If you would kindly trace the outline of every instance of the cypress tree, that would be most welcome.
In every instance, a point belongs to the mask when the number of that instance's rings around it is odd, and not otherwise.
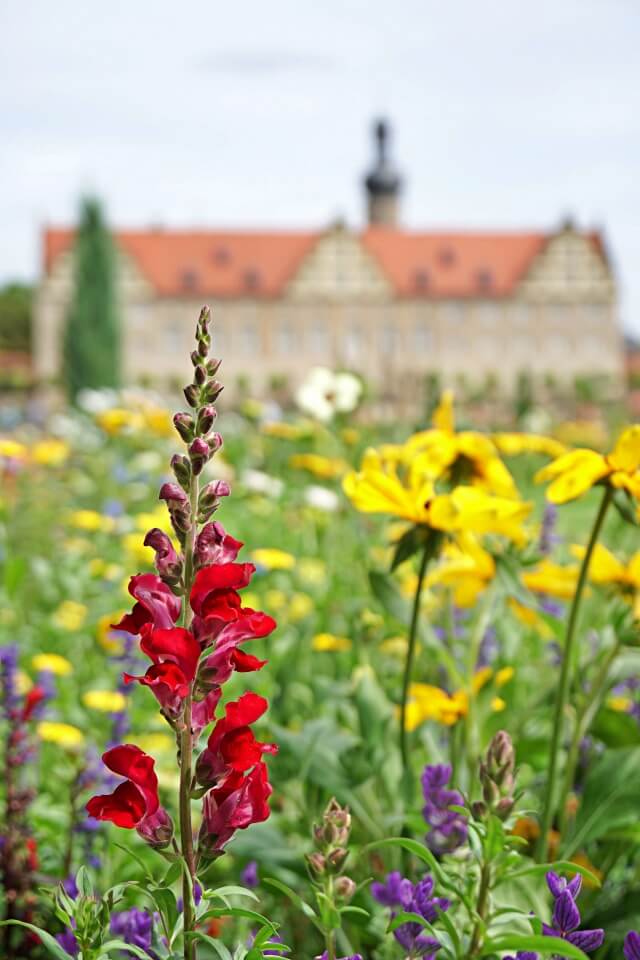
[[[96,199],[86,198],[82,203],[79,222],[74,245],[74,288],[66,319],[63,345],[64,377],[69,399],[74,401],[79,391],[85,388],[117,387],[120,382],[120,337],[115,294],[115,261],[113,245],[105,224],[100,204]]]

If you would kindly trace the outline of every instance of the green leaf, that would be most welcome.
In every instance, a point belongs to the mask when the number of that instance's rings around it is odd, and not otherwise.
[[[394,554],[390,569],[392,572],[400,565],[417,552],[424,545],[424,530],[417,525],[410,528],[396,541]]]
[[[585,781],[581,804],[578,811],[574,830],[567,846],[563,851],[567,857],[585,845],[613,831],[633,826],[637,821],[637,799],[640,792],[640,746],[608,750],[592,764]]]
[[[118,939],[116,940],[111,940],[101,946],[101,950],[105,951],[112,950],[122,950],[134,955],[142,960],[154,960],[147,952],[142,949],[127,942]]]
[[[167,928],[169,932],[173,931],[178,918],[178,911],[176,897],[172,890],[166,887],[158,887],[147,890],[146,892],[153,900],[166,923]]]
[[[509,950],[517,951],[521,950],[535,951],[544,955],[553,954],[578,960],[587,960],[586,954],[569,942],[560,938],[533,934],[529,935],[510,934],[486,940],[482,950],[481,957]]]
[[[386,574],[376,571],[369,571],[369,580],[372,592],[387,613],[404,626],[409,622],[411,613],[410,605],[400,593],[394,581]]]
[[[58,960],[69,960],[69,956],[66,950],[61,947],[52,935],[36,926],[27,922],[16,920],[8,920],[4,921],[0,921],[0,926],[13,925],[25,928],[36,934],[47,951]]]
[[[553,871],[557,873],[570,873],[579,874],[590,881],[594,885],[598,887],[602,885],[597,876],[585,867],[579,864],[566,860],[560,860],[552,863],[534,864],[523,869],[514,871],[509,873],[497,881],[496,886],[506,880],[511,881],[527,876],[545,875],[548,871]]]
[[[244,887],[236,885],[226,885],[221,887],[213,889],[207,889],[203,895],[203,899],[211,899],[215,897],[222,899],[231,895],[246,897],[259,903],[259,897],[252,891]]]
[[[311,906],[304,901],[296,892],[287,885],[278,879],[274,878],[267,878],[262,882],[266,885],[274,888],[285,894],[292,903],[315,925],[318,930],[322,931],[322,926],[317,915]]]
[[[443,885],[447,885],[446,878],[440,865],[428,848],[416,841],[409,838],[399,837],[392,837],[370,843],[361,849],[361,854],[365,853],[373,849],[383,847],[400,847],[412,853],[420,860],[428,865],[433,873]]]
[[[77,872],[75,879],[76,885],[80,894],[88,898],[93,897],[93,886],[88,872],[85,866],[81,866]]]
[[[235,916],[247,918],[267,926],[270,931],[270,935],[277,933],[277,928],[268,918],[257,912],[246,908],[236,907],[225,907],[223,908],[213,908],[198,917],[198,921],[203,921],[210,918],[216,918],[224,916]]]
[[[162,881],[161,885],[165,887],[170,887],[182,876],[182,870],[179,860],[171,864],[165,876]]]

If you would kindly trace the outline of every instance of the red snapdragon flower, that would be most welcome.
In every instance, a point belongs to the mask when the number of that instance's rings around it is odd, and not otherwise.
[[[238,829],[245,829],[253,823],[265,821],[269,815],[268,799],[273,790],[268,780],[266,764],[260,762],[246,776],[234,771],[220,786],[209,791],[203,800],[203,819],[199,837],[199,848],[204,855],[214,859],[221,854],[224,847]]]
[[[217,721],[208,739],[207,747],[202,751],[197,764],[197,776],[200,783],[206,785],[219,783],[222,778],[237,773],[244,773],[261,761],[263,753],[276,753],[278,748],[275,744],[262,743],[256,739],[250,725],[262,716],[268,707],[268,700],[250,691],[243,694],[237,701],[228,703],[225,709],[225,716]]]
[[[37,684],[25,695],[21,717],[22,722],[28,721],[32,716],[37,707],[47,696],[45,690]]]
[[[147,626],[156,629],[171,629],[178,619],[181,609],[181,601],[160,578],[152,573],[135,575],[131,577],[128,587],[129,592],[137,601],[130,614],[126,614],[119,623],[111,625],[115,629],[125,631],[134,635],[139,635]]]
[[[159,804],[158,783],[154,768],[155,760],[133,744],[123,744],[103,753],[102,760],[111,771],[125,778],[111,794],[95,796],[88,801],[86,808],[89,815],[99,820],[108,821],[127,829],[135,828],[145,839],[158,845],[169,843],[173,830],[170,817]]]
[[[227,533],[220,522],[215,521],[206,524],[196,538],[194,554],[199,567],[215,564],[227,563],[235,560],[240,550],[244,544]]]
[[[165,711],[173,717],[177,717],[196,674],[200,653],[200,646],[190,631],[180,627],[173,627],[169,629],[152,630],[147,627],[140,642],[140,648],[152,661],[153,665],[141,676],[135,676],[125,673],[124,678],[126,684],[136,681],[149,687]]]
[[[226,623],[233,622],[239,618],[241,609],[241,601],[237,591],[247,586],[255,569],[254,564],[229,562],[231,563],[212,564],[202,568],[197,574],[192,587],[190,597],[191,606],[195,615],[201,618],[205,623],[213,621],[220,628]]]

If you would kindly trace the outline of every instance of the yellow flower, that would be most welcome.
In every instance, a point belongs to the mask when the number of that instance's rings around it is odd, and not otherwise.
[[[525,453],[532,453],[545,455],[556,459],[567,451],[566,446],[558,440],[548,436],[524,433],[498,433],[493,435],[493,440],[500,452],[505,456],[515,456]]]
[[[612,696],[607,699],[607,706],[612,710],[619,712],[628,712],[633,704],[631,698],[623,696]]]
[[[343,479],[343,489],[356,508],[362,512],[375,513],[384,513],[403,518],[415,523],[429,523],[429,513],[428,504],[434,494],[433,480],[425,476],[416,462],[410,463],[403,476],[399,477],[397,463],[387,450],[384,455],[379,451],[370,448],[364,455],[360,470],[348,473]]]
[[[533,508],[531,503],[491,495],[478,487],[459,486],[450,493],[438,495],[433,498],[430,508],[430,519],[432,527],[449,532],[464,532],[478,534],[492,533],[504,535],[516,543],[523,543],[526,539],[522,524]]]
[[[636,552],[626,564],[619,560],[606,548],[598,542],[593,551],[589,568],[589,577],[592,582],[599,584],[616,584],[636,590],[640,589],[640,551]],[[574,556],[580,559],[584,557],[585,547],[575,544],[571,549]]]
[[[158,528],[169,535],[173,535],[173,529],[168,512],[161,504],[152,511],[136,514],[134,518],[136,529],[144,533],[153,528]]]
[[[406,655],[408,644],[408,639],[404,636],[396,636],[385,639],[380,645],[380,650],[384,653],[396,657],[403,657]]]
[[[330,652],[336,652],[347,651],[351,649],[352,644],[350,639],[328,633],[319,633],[314,636],[312,640],[312,649],[317,651]]]
[[[11,460],[23,461],[27,459],[28,452],[26,446],[16,441],[9,438],[4,438],[0,437],[0,457],[1,457]]]
[[[299,426],[282,421],[270,421],[264,423],[261,428],[263,433],[268,436],[282,439],[295,440],[299,438],[304,432]]]
[[[506,702],[500,697],[497,696],[492,699],[491,704],[491,708],[493,712],[502,712],[506,707]]]
[[[81,629],[86,619],[87,612],[87,607],[75,601],[69,600],[64,600],[53,614],[53,622],[58,626],[71,632],[75,632]]]
[[[58,676],[67,676],[73,672],[73,667],[70,661],[60,655],[53,653],[44,653],[35,655],[31,659],[32,668],[37,671],[48,672]]]
[[[558,440],[570,446],[588,447],[596,449],[603,449],[607,442],[607,433],[602,424],[591,420],[578,420],[576,421],[565,421],[555,428],[554,433]]]
[[[538,472],[535,478],[536,482],[551,482],[546,494],[548,500],[560,504],[581,496],[602,479],[615,488],[623,488],[636,497],[640,497],[640,425],[635,425],[628,428],[622,433],[610,454],[604,455],[588,449],[578,449],[564,454]]]
[[[76,727],[62,722],[42,721],[37,726],[37,733],[41,740],[59,745],[65,748],[73,749],[81,746],[84,741],[83,733]]]
[[[64,441],[53,439],[40,441],[35,443],[31,449],[31,457],[36,464],[47,466],[58,466],[65,462],[69,455],[69,447]]]
[[[349,427],[344,427],[340,432],[340,436],[344,443],[349,446],[353,446],[358,442],[359,438],[359,432],[355,428]]]
[[[252,560],[258,565],[270,570],[291,570],[295,565],[295,557],[291,554],[276,548],[260,548],[253,551],[251,555]]]
[[[96,627],[98,643],[108,653],[118,653],[122,651],[123,647],[122,638],[118,636],[117,631],[114,631],[110,624],[119,622],[124,614],[124,610],[115,613],[101,616]]]
[[[462,716],[466,715],[468,708],[468,697],[464,691],[457,691],[452,695],[437,687],[422,683],[414,683],[410,685],[406,728],[411,731],[427,720],[434,720],[439,723],[449,726],[455,724]]]
[[[474,693],[478,693],[491,679],[493,675],[493,669],[487,666],[477,670],[474,674],[471,681],[471,689]]]
[[[33,686],[33,683],[30,677],[22,670],[17,670],[15,676],[15,682],[16,692],[21,695],[28,693]]]
[[[286,593],[284,591],[277,589],[271,589],[265,592],[265,605],[267,610],[272,611],[282,610],[287,606],[288,600]]]
[[[174,431],[171,414],[167,409],[153,406],[148,406],[143,409],[142,414],[143,421],[142,426],[158,437],[174,437]]]
[[[314,605],[310,596],[304,593],[298,592],[292,595],[287,612],[289,620],[295,623],[305,618],[313,609]]]
[[[293,454],[289,460],[290,467],[306,470],[315,476],[322,479],[331,479],[342,475],[348,467],[344,460],[322,456],[318,454],[310,453]]]
[[[521,579],[525,586],[533,592],[546,594],[563,599],[571,599],[575,593],[579,571],[577,565],[563,566],[547,559],[543,559],[536,568],[522,574]]]
[[[108,563],[101,558],[95,556],[89,563],[89,571],[93,577],[99,577],[106,580],[114,581],[118,579],[122,576],[122,568],[118,565],[114,563]]]
[[[497,671],[495,678],[495,685],[499,688],[507,684],[511,680],[515,673],[514,667],[506,666]]]
[[[123,408],[114,408],[97,413],[95,417],[97,424],[108,434],[112,436],[118,435],[124,432],[131,432],[140,429],[144,423],[144,419],[142,415]]]
[[[82,696],[82,700],[85,706],[98,711],[108,713],[116,713],[124,710],[126,703],[126,698],[120,691],[100,690],[92,690],[85,692]]]
[[[91,532],[110,532],[114,526],[114,520],[112,517],[104,516],[96,511],[85,509],[74,511],[69,518],[70,525],[76,528]]]
[[[462,607],[472,606],[495,574],[495,563],[492,556],[482,548],[478,541],[472,534],[463,532],[456,537],[457,542],[447,544],[444,548],[439,563],[428,575],[424,584],[429,587],[439,584],[451,587],[456,605]]]
[[[176,748],[175,740],[167,734],[161,733],[151,733],[143,735],[136,736],[136,744],[143,750],[154,756],[161,754],[169,754],[174,752]]]

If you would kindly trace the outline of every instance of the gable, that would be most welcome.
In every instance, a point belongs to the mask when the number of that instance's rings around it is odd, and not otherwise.
[[[336,227],[321,237],[303,260],[288,286],[285,295],[290,299],[357,300],[377,300],[389,298],[393,294],[392,286],[377,262],[364,247],[357,236],[341,227]]]
[[[582,301],[607,300],[612,297],[614,290],[612,275],[601,249],[598,237],[579,233],[570,228],[550,238],[544,248],[531,264],[519,287],[519,292],[534,299]]]

